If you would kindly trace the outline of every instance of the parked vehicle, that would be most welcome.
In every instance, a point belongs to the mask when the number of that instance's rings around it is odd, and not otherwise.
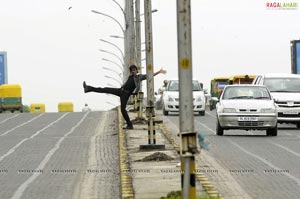
[[[210,84],[211,84],[210,92],[211,98],[209,105],[210,105],[210,110],[212,110],[216,108],[216,104],[217,102],[211,99],[213,99],[217,98],[218,100],[224,88],[228,83],[229,77],[222,76],[224,77],[216,77],[212,79]]]
[[[224,130],[233,129],[256,130],[266,130],[267,136],[277,136],[277,108],[268,89],[264,86],[252,85],[229,85],[224,88],[221,96],[219,101],[216,106],[217,114],[216,135],[224,135]]]
[[[273,97],[278,108],[278,123],[293,123],[297,125],[297,128],[300,128],[300,75],[296,74],[276,73],[271,74],[267,74],[259,75],[254,79],[253,84],[258,85],[263,85],[267,86],[271,93]]]
[[[162,104],[163,110],[163,114],[167,116],[169,112],[178,112],[179,110],[179,81],[177,80],[169,80],[168,84],[164,92],[163,93],[163,106]],[[203,89],[201,84],[197,80],[193,80],[193,104],[194,112],[198,112],[200,115],[204,116],[205,114],[205,98]]]
[[[14,111],[18,111],[23,112],[22,97],[22,90],[20,85],[16,84],[4,84],[0,86],[0,113],[2,113],[4,111],[10,111],[13,113]]]

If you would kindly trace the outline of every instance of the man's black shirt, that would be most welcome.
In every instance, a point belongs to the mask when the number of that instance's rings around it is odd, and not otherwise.
[[[135,76],[131,75],[122,87],[123,88],[131,93],[133,92],[136,87],[134,81],[134,77]]]

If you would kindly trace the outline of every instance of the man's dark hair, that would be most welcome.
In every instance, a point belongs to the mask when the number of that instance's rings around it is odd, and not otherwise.
[[[129,68],[130,71],[135,70],[133,69],[137,70],[137,66],[135,65],[131,65]]]

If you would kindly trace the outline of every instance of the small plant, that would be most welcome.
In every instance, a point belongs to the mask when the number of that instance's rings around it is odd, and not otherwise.
[[[181,191],[172,191],[168,193],[166,197],[162,197],[159,199],[182,199],[181,195]],[[219,199],[222,197],[212,197],[206,194],[207,193],[202,193],[201,195],[196,198],[199,199]]]

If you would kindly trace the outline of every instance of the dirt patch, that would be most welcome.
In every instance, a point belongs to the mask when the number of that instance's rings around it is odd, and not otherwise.
[[[169,156],[164,153],[158,152],[156,152],[152,154],[143,158],[144,159],[136,160],[136,162],[141,162],[156,161],[166,161],[173,160],[175,159]]]

